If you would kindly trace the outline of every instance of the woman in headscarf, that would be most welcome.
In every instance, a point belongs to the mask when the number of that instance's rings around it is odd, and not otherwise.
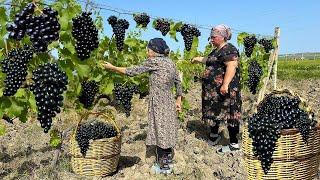
[[[147,48],[147,53],[148,59],[141,65],[129,68],[121,67],[117,67],[107,62],[103,64],[105,68],[127,75],[132,76],[147,72],[150,74],[149,81],[149,103],[148,110],[149,116],[148,129],[146,141],[146,145],[153,145],[157,146],[157,161],[152,168],[158,173],[170,173],[172,169],[173,148],[175,147],[177,136],[178,125],[177,112],[181,110],[181,97],[182,93],[181,82],[177,69],[173,61],[167,57],[170,50],[165,41],[161,38],[154,38],[149,41]],[[174,84],[176,88],[176,101],[172,92]]]
[[[221,154],[232,151],[239,150],[239,146],[237,136],[239,132],[239,127],[241,116],[241,105],[240,82],[239,53],[235,46],[234,46],[226,41],[231,40],[231,29],[225,25],[221,24],[214,27],[211,31],[209,41],[216,48],[206,57],[197,57],[193,58],[193,62],[205,63],[206,67],[203,77],[202,92],[202,119],[211,125],[211,132],[209,136],[209,139],[213,145],[217,144],[221,138],[219,134],[219,127],[222,123],[227,122],[227,127],[229,132],[230,142],[228,145],[218,149],[217,153]]]

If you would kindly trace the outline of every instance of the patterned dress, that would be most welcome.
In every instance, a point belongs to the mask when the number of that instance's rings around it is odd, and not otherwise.
[[[206,62],[206,68],[203,76],[202,91],[202,119],[209,124],[214,125],[218,121],[227,122],[229,126],[233,126],[238,125],[241,118],[241,105],[240,80],[240,69],[238,65],[235,75],[229,85],[228,92],[225,96],[220,93],[220,89],[223,83],[224,76],[226,71],[226,67],[225,62],[235,60],[239,57],[239,53],[237,49],[232,44],[228,43],[223,47],[219,50],[214,50],[210,53]]]
[[[175,102],[175,98],[172,90],[175,85],[176,89],[176,96],[181,96],[182,92],[181,85],[181,81],[178,75],[178,72],[174,63],[167,57],[160,56],[148,59],[141,65],[126,69],[126,75],[132,76],[146,72],[149,72],[150,75],[149,80],[149,96],[148,117],[149,119],[147,136],[146,141],[146,145],[155,145],[165,149],[174,147],[176,143],[178,126],[178,122],[176,109]]]

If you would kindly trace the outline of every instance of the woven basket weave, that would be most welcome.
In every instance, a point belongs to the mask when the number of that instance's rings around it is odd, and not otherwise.
[[[245,122],[242,137],[242,149],[244,153],[244,165],[247,172],[249,180],[266,179],[304,179],[302,180],[312,179],[318,174],[318,170],[320,159],[320,127],[319,125],[312,129],[309,134],[308,143],[304,143],[300,133],[297,129],[286,129],[281,131],[281,136],[277,141],[275,150],[273,154],[273,162],[270,169],[267,174],[264,174],[261,164],[260,160],[254,156],[252,149],[252,140],[250,137],[249,139],[248,124]],[[289,90],[285,89],[283,90],[277,90],[270,93],[269,95],[279,95],[284,94],[288,96],[293,96],[299,98],[301,102],[300,106],[310,114],[312,114],[311,109],[303,99]],[[263,100],[260,104],[264,102]]]
[[[120,156],[121,148],[121,132],[118,126],[114,120],[114,116],[111,112],[107,113],[93,112],[87,112],[84,116],[80,118],[79,123],[78,121],[77,130],[82,121],[90,116],[101,117],[98,119],[104,120],[105,122],[114,126],[117,132],[117,136],[109,138],[99,139],[90,141],[90,145],[85,157],[82,156],[80,149],[77,142],[75,138],[76,134],[76,130],[74,133],[70,141],[70,152],[72,156],[71,160],[72,168],[74,172],[80,175],[93,176],[106,176],[116,171],[118,164]]]

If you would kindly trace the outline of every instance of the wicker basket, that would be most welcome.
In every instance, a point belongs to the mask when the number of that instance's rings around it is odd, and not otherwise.
[[[273,154],[273,160],[289,161],[297,159],[302,159],[319,154],[320,154],[320,127],[318,126],[311,131],[308,140],[308,144],[304,143],[300,133],[297,129],[292,129],[282,130],[280,138],[277,141],[275,150]],[[244,127],[242,137],[243,141],[242,142],[242,149],[245,155],[252,157],[254,156],[252,149],[252,142],[253,142],[251,138],[249,138],[249,134],[247,124],[245,124]]]
[[[319,161],[320,156],[318,155],[319,156],[314,156],[306,159],[296,160],[291,161],[287,162],[279,161],[275,160],[272,164],[270,169],[267,174],[264,174],[263,170],[262,169],[260,160],[251,158],[252,157],[245,156],[244,159],[244,165],[248,175],[247,178],[249,180],[272,179],[280,179],[309,180],[314,179],[318,173]]]
[[[254,156],[252,149],[252,140],[249,136],[248,127],[247,123],[246,123],[243,130],[242,137],[242,149],[244,153],[244,165],[248,174],[248,179],[294,179],[313,179],[317,175],[320,159],[320,127],[317,126],[311,130],[308,140],[308,144],[304,143],[302,139],[301,135],[297,129],[290,129],[282,130],[280,138],[277,141],[275,150],[272,157],[274,161],[272,164],[270,169],[266,175],[264,173],[262,169],[260,160]],[[306,104],[304,100],[290,91],[286,89],[282,90],[273,91],[270,95],[286,94],[286,95],[298,97],[301,101],[301,107],[305,110],[310,114],[312,114],[311,109]]]
[[[87,118],[92,115],[96,117],[103,116],[99,118],[114,126],[117,132],[117,136],[116,137],[94,140],[90,141],[90,145],[85,157],[82,156],[80,149],[77,142],[75,138],[76,134],[76,129],[70,141],[70,152],[72,156],[71,161],[72,167],[74,172],[81,175],[92,176],[105,176],[111,174],[117,170],[117,168],[120,156],[121,148],[121,132],[118,125],[115,123],[113,114],[110,111],[108,114],[104,113],[96,112],[87,112],[84,116],[80,118],[77,126],[77,130],[82,120]]]

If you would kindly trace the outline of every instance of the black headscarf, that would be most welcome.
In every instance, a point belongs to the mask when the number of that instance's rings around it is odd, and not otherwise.
[[[165,41],[161,38],[154,38],[150,40],[147,47],[157,53],[167,55],[169,54],[170,50]]]

